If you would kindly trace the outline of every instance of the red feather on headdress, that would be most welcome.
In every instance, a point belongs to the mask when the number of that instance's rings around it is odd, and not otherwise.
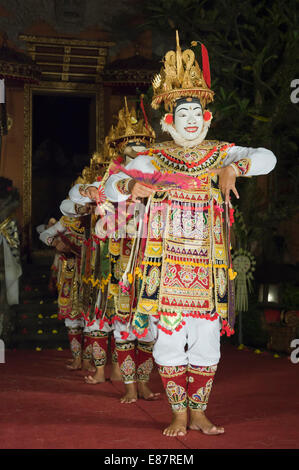
[[[200,188],[201,184],[200,180],[199,180],[194,177],[182,174],[183,173],[175,173],[171,174],[167,173],[162,173],[158,171],[154,171],[153,173],[145,173],[141,171],[137,170],[129,170],[119,164],[115,163],[110,166],[110,174],[114,174],[120,172],[122,172],[139,182],[153,189],[157,188],[176,187],[182,189],[196,189]]]
[[[202,60],[202,66],[203,76],[208,88],[211,88],[211,81],[210,68],[208,52],[206,48],[203,44],[201,44]]]
[[[144,116],[145,124],[146,129],[148,130],[148,121],[144,106],[143,100],[143,96],[144,96],[142,93],[140,100],[140,105]]]

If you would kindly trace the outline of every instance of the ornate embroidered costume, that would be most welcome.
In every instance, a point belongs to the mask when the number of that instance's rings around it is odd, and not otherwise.
[[[58,293],[58,313],[59,319],[64,319],[67,328],[71,351],[74,359],[80,358],[82,353],[83,327],[83,322],[81,316],[79,297],[80,280],[81,248],[83,241],[84,229],[81,225],[82,220],[74,212],[74,217],[71,217],[71,212],[68,212],[68,216],[63,216],[58,222],[42,232],[39,238],[50,247],[56,238],[60,238],[67,247],[67,253],[56,252],[55,257],[56,284]],[[68,206],[68,211],[75,206],[69,200],[65,200],[62,204]]]
[[[126,170],[138,170],[147,173],[161,172],[182,173],[198,178],[201,184],[199,189],[185,190],[178,187],[157,191],[149,197],[146,208],[142,241],[139,245],[139,256],[131,272],[126,274],[129,284],[130,308],[133,330],[136,336],[143,337],[150,325],[149,317],[155,318],[158,325],[158,336],[154,346],[153,355],[159,369],[169,402],[174,412],[185,412],[188,405],[191,410],[205,410],[220,356],[220,337],[221,329],[229,335],[233,332],[234,320],[234,294],[232,282],[234,275],[231,262],[229,234],[233,216],[232,208],[224,200],[218,185],[218,175],[212,174],[214,170],[231,165],[237,176],[248,176],[266,174],[274,168],[277,159],[270,150],[247,148],[224,142],[205,140],[213,115],[204,107],[213,100],[214,94],[210,87],[210,75],[206,49],[202,45],[203,61],[203,72],[199,67],[192,50],[181,51],[177,33],[177,50],[166,53],[161,71],[153,80],[154,93],[152,105],[156,110],[163,102],[167,113],[161,121],[162,129],[170,133],[174,141],[154,145],[126,166]],[[129,198],[125,191],[119,191],[118,181],[129,178],[124,172],[110,176],[105,187],[106,196],[113,202],[123,202]],[[141,289],[137,290],[134,281],[138,275],[142,280]],[[130,188],[128,182],[120,187]]]
[[[78,218],[72,218],[64,216],[59,221],[63,229],[57,233],[57,234],[68,247],[69,249],[69,253],[60,255],[61,265],[57,280],[58,295],[59,319],[64,319],[68,318],[72,320],[80,317],[79,296],[78,296],[80,281],[81,246],[83,241],[83,230],[81,226],[81,220]]]
[[[175,168],[182,173],[188,172],[200,179],[201,185],[200,190],[189,190],[174,189],[164,193],[156,193],[152,198],[149,215],[147,241],[141,267],[143,281],[133,322],[138,335],[142,336],[146,327],[145,315],[156,315],[160,317],[159,328],[169,334],[180,329],[186,317],[191,316],[214,320],[219,316],[223,319],[224,330],[230,335],[233,325],[233,310],[228,324],[229,303],[234,292],[228,290],[229,279],[228,272],[230,265],[227,247],[228,242],[224,224],[225,215],[222,207],[223,199],[217,184],[217,178],[206,172],[207,168],[220,167],[228,150],[234,144],[212,141],[205,141],[188,153],[172,142],[166,142],[144,153],[154,155],[154,166],[166,171],[171,171]]]
[[[131,324],[131,301],[133,297],[128,295],[128,291],[122,282],[123,276],[135,262],[134,255],[139,253],[135,243],[139,241],[137,234],[137,228],[134,224],[134,209],[130,211],[131,202],[125,203],[117,206],[115,217],[115,231],[109,235],[110,277],[108,294],[113,296],[114,306],[114,333],[117,355],[123,382],[127,384],[138,382],[148,382],[153,365],[152,349],[155,336],[153,332],[147,330],[143,337],[142,343],[135,344],[136,337],[132,331]],[[110,146],[116,149],[119,155],[124,155],[123,159],[128,163],[136,154],[136,150],[140,151],[155,140],[155,133],[147,121],[136,117],[136,112],[134,108],[129,108],[125,97],[125,106],[119,111],[118,122],[116,126],[112,127],[106,139]],[[127,184],[130,180],[124,179],[118,181],[117,191],[124,195],[130,195],[130,190]],[[139,283],[135,285],[138,292]]]

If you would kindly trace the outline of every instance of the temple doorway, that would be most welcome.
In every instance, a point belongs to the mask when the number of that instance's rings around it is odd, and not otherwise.
[[[73,182],[80,174],[85,165],[88,165],[92,153],[96,151],[96,102],[95,95],[86,96],[72,94],[54,93],[43,93],[35,92],[32,97],[32,248],[37,249],[42,247],[37,234],[36,227],[41,224],[46,224],[51,216],[58,220],[62,215],[59,210],[60,202],[68,196],[68,192]]]

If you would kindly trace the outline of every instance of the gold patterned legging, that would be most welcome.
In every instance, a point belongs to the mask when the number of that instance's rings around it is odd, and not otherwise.
[[[138,382],[148,382],[153,368],[153,359],[152,355],[153,343],[145,342],[138,342],[136,347],[135,342],[130,341],[128,342],[116,342],[116,349],[118,360],[123,382],[126,384]]]
[[[67,328],[70,347],[71,352],[74,360],[75,359],[81,358],[82,352],[83,331],[83,329],[78,327],[70,328],[71,327]]]
[[[174,366],[159,366],[159,371],[166,394],[173,411],[178,412],[185,411],[188,407],[193,410],[206,410],[215,374],[217,369],[217,365],[209,366],[196,366],[188,364],[190,365]]]

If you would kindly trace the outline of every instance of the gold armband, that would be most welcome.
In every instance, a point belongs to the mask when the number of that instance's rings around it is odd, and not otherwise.
[[[251,160],[247,158],[243,158],[238,161],[234,162],[233,162],[228,166],[231,166],[234,170],[236,174],[236,176],[246,176],[250,168],[251,164]]]
[[[121,180],[116,183],[117,190],[123,195],[129,195],[131,194],[131,190],[129,186],[129,185],[132,180],[132,178],[127,178]]]

